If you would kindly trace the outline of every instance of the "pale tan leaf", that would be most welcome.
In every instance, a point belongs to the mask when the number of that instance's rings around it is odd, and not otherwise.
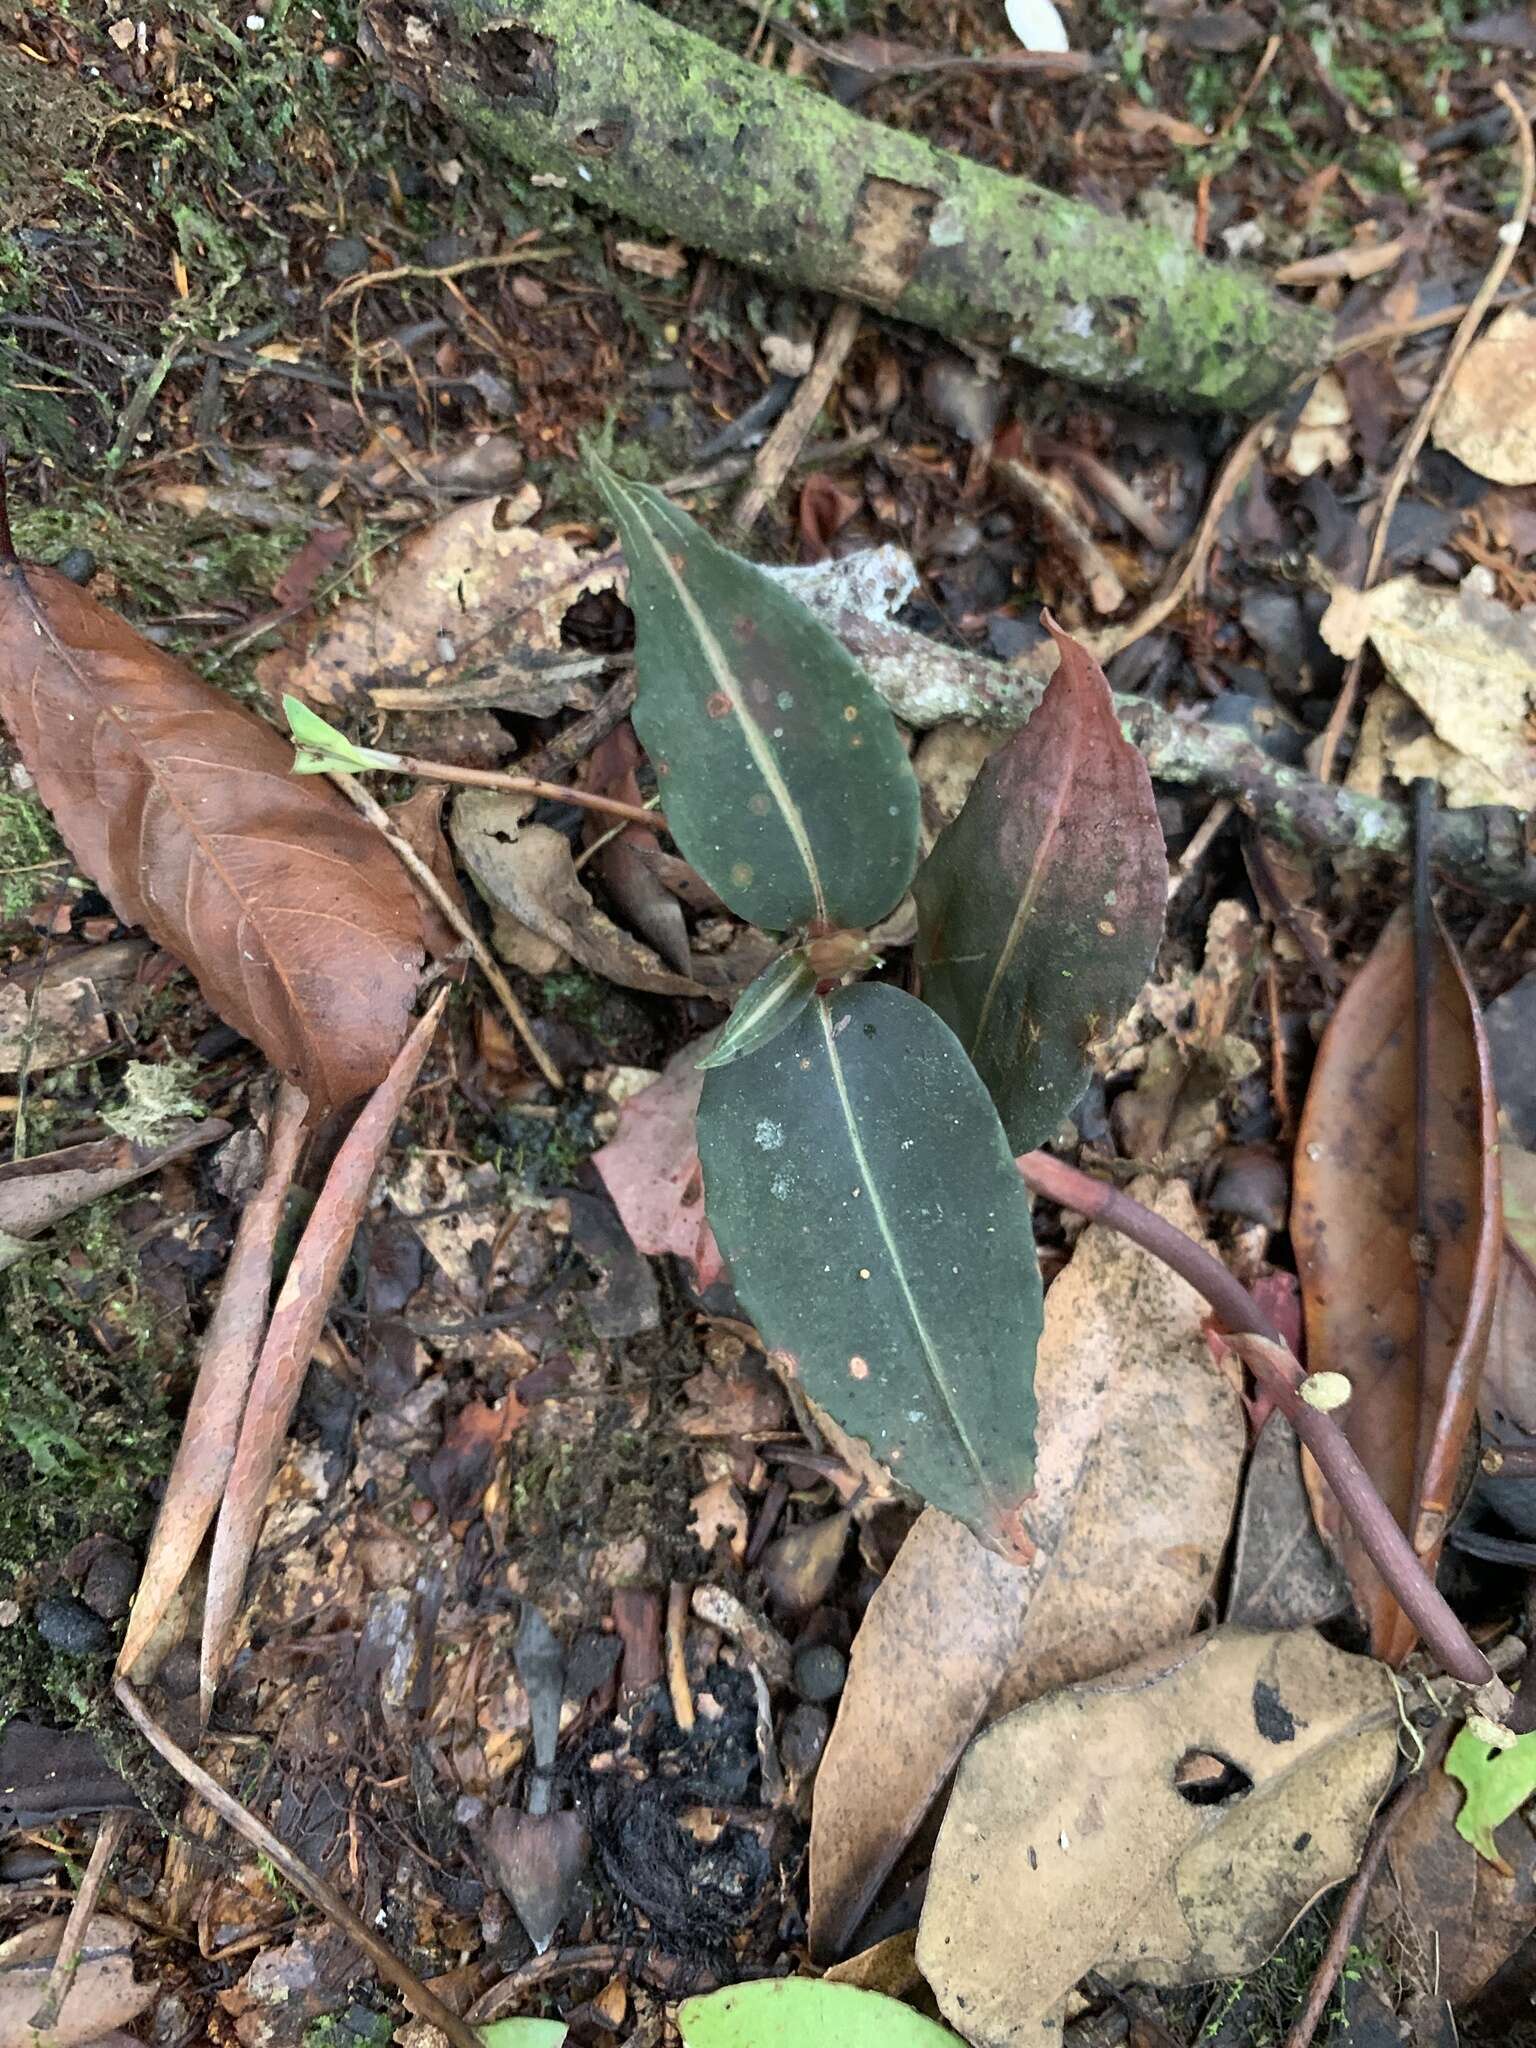
[[[1514,487],[1536,483],[1536,314],[1521,306],[1509,306],[1473,345],[1458,368],[1433,425],[1433,441],[1479,474]]]
[[[1291,433],[1286,454],[1287,467],[1298,477],[1307,478],[1321,469],[1347,463],[1352,453],[1350,404],[1343,383],[1336,373],[1327,370],[1318,378]]]
[[[1408,237],[1399,237],[1386,242],[1361,241],[1315,256],[1302,258],[1278,268],[1273,274],[1275,283],[1291,287],[1324,283],[1339,279],[1359,281],[1396,266],[1410,246]]]
[[[1525,810],[1536,804],[1536,754],[1530,721],[1536,712],[1536,613],[1511,611],[1494,596],[1488,571],[1474,568],[1456,589],[1432,588],[1404,575],[1363,592],[1336,591],[1319,627],[1326,642],[1341,658],[1352,658],[1369,637],[1395,683],[1411,698],[1454,759],[1437,761],[1448,800],[1457,805],[1501,803]]]
[[[132,1951],[134,1929],[128,1920],[98,1912],[88,1924],[77,1970],[55,2023],[46,2036],[39,2035],[28,2023],[45,1996],[52,1965],[64,1932],[66,1917],[59,1915],[31,1924],[0,1946],[0,2048],[82,2048],[134,2020],[157,1997],[155,1984],[134,1982]]]
[[[981,1719],[1056,1686],[1103,1672],[1188,1634],[1209,1591],[1233,1514],[1245,1435],[1240,1403],[1204,1341],[1205,1304],[1172,1270],[1112,1231],[1090,1227],[1048,1295],[1034,1381],[1039,1408],[1037,1488],[1024,1514],[1037,1559],[1023,1568],[1004,1563],[955,1522],[931,1509],[921,1517],[872,1602],[854,1645],[848,1685],[818,1779],[812,1831],[812,1941],[820,1954],[841,1952],[887,1871],[930,1807]],[[1184,1185],[1146,1182],[1135,1193],[1196,1237],[1199,1221]]]
[[[1267,1635],[1221,1628],[1176,1654],[1040,1700],[997,1723],[975,1743],[961,1769],[933,1859],[918,1941],[918,1961],[944,2012],[978,2048],[1006,2048],[1050,2037],[1068,1990],[1091,1968],[1118,1982],[1173,1986],[1251,1971],[1272,1951],[1313,1898],[1355,1869],[1369,1823],[1396,1765],[1398,1712],[1393,1681],[1379,1664],[1335,1650],[1310,1630]],[[1224,1781],[1231,1795],[1197,1802],[1183,1796],[1179,1784],[1217,1790]]]

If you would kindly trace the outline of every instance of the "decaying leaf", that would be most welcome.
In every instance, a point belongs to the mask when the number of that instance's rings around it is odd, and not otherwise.
[[[1030,1555],[1018,1516],[1032,1485],[1034,1445],[1033,1367],[1040,1326],[1039,1276],[1028,1206],[994,1108],[953,1035],[932,1011],[895,987],[863,983],[813,1003],[760,1053],[706,1074],[697,1124],[708,1209],[742,1304],[812,1397],[923,1498],[957,1515],[1005,1556]]]
[[[125,2028],[156,1999],[156,1984],[134,1982],[132,1951],[135,1930],[130,1921],[100,1912],[89,1921],[78,1967],[55,2023],[46,2036],[39,2035],[28,2023],[43,1999],[66,1921],[59,1915],[32,1923],[0,1946],[0,2048],[84,2048],[115,2029]]]
[[[29,1241],[69,1214],[152,1173],[166,1165],[229,1135],[232,1126],[218,1118],[185,1123],[160,1146],[141,1145],[121,1136],[89,1142],[33,1158],[12,1160],[0,1167],[0,1271],[25,1255]]]
[[[1403,575],[1364,591],[1337,590],[1319,628],[1332,651],[1348,659],[1370,638],[1394,682],[1412,699],[1433,729],[1434,741],[1397,749],[1394,764],[1399,775],[1433,774],[1453,805],[1508,804],[1525,811],[1536,804],[1536,748],[1531,745],[1531,719],[1536,713],[1536,613],[1511,611],[1494,594],[1492,572],[1476,566],[1456,589],[1434,588]]]
[[[1036,1366],[1039,1443],[1035,1494],[1024,1512],[1037,1557],[1025,1567],[1009,1567],[944,1514],[923,1514],[872,1600],[858,1635],[836,1726],[819,1771],[812,1820],[812,1942],[817,1956],[841,1954],[883,1878],[921,1822],[981,1720],[1057,1686],[1095,1676],[1187,1635],[1208,1596],[1230,1523],[1246,1438],[1240,1402],[1203,1338],[1206,1304],[1171,1269],[1115,1232],[1095,1226],[1082,1233],[1071,1262],[1049,1291]],[[1145,1183],[1133,1191],[1170,1221],[1199,1238],[1195,1206],[1181,1182]]]
[[[26,987],[13,978],[0,982],[0,1074],[16,1074],[24,1068],[31,1076],[90,1060],[107,1050],[114,1034],[93,981],[84,973],[44,982],[41,987]]]
[[[510,497],[485,497],[456,508],[405,542],[369,590],[338,607],[285,687],[313,704],[339,706],[365,699],[377,687],[433,687],[476,678],[492,683],[500,669],[508,670],[507,705],[531,716],[550,716],[571,701],[572,684],[564,677],[541,679],[527,669],[561,652],[560,626],[565,613],[583,592],[613,587],[619,573],[614,559],[581,553],[562,537],[540,534],[527,523],[539,509],[538,493],[526,485]]]
[[[1045,1142],[1072,1109],[1088,1081],[1091,1045],[1110,1030],[1142,989],[1162,933],[1166,895],[1163,838],[1145,762],[1121,734],[1104,672],[1080,644],[1052,625],[1061,664],[1025,728],[986,761],[958,818],[944,831],[916,878],[922,995],[955,1031],[992,1095],[1015,1153]]]
[[[1089,1968],[1111,1979],[1171,1986],[1250,1971],[1269,1954],[1319,1892],[1353,1872],[1374,1810],[1391,1779],[1397,1756],[1397,1702],[1391,1677],[1379,1664],[1335,1650],[1309,1630],[1269,1636],[1222,1628],[1170,1658],[1048,1696],[1011,1714],[980,1737],[965,1758],[935,1851],[919,1934],[918,1960],[944,2011],[979,2048],[1006,2048],[1056,2037],[1066,1993]]]
[[[672,835],[692,866],[735,912],[767,931],[782,931],[805,924],[867,928],[891,911],[911,881],[917,848],[918,790],[892,716],[843,644],[780,584],[718,544],[656,489],[627,483],[599,464],[593,472],[624,545],[636,622],[638,691],[633,724],[657,771]]]
[[[689,995],[708,994],[707,984],[668,968],[651,948],[624,931],[598,907],[580,880],[569,841],[554,828],[525,821],[526,800],[491,791],[467,790],[455,799],[449,824],[453,841],[471,876],[486,901],[606,980],[654,993]]]
[[[61,835],[125,923],[137,924],[193,970],[211,1006],[304,1088],[318,1108],[348,1101],[383,1078],[404,1036],[423,958],[419,916],[403,871],[385,844],[333,788],[292,777],[292,749],[275,731],[145,640],[53,569],[24,569],[13,559],[0,567],[0,709]]]
[[[1389,1506],[1431,1570],[1441,1548],[1463,1442],[1473,1418],[1491,1320],[1501,1232],[1495,1111],[1482,1023],[1456,951],[1436,920],[1431,990],[1428,1212],[1434,1233],[1421,1356],[1415,1137],[1413,946],[1410,920],[1400,911],[1342,999],[1324,1037],[1303,1111],[1296,1149],[1291,1230],[1303,1295],[1309,1370],[1345,1373],[1354,1390],[1340,1423]],[[1396,1664],[1412,1649],[1416,1634],[1307,1459],[1308,1484],[1320,1525],[1346,1569],[1377,1655]]]
[[[214,1535],[205,1608],[201,1662],[201,1696],[206,1718],[230,1652],[231,1635],[271,1483],[282,1457],[288,1424],[380,1163],[433,1038],[446,999],[446,990],[414,1027],[383,1082],[360,1111],[338,1152],[291,1260],[254,1370]]]
[[[1291,432],[1285,455],[1286,465],[1297,478],[1313,476],[1318,470],[1348,462],[1352,454],[1351,409],[1347,392],[1336,371],[1325,371],[1316,381]]]
[[[1507,307],[1466,353],[1435,416],[1433,440],[1479,474],[1511,487],[1536,483],[1536,315],[1521,305]]]
[[[1262,1631],[1320,1624],[1349,1609],[1350,1589],[1341,1569],[1318,1535],[1302,1474],[1300,1446],[1291,1424],[1280,1414],[1270,1415],[1252,1452],[1244,1486],[1225,1617],[1232,1624]]]
[[[790,2048],[790,2044],[803,2044],[803,2048],[959,2048],[953,2033],[898,2001],[879,1993],[821,1979],[798,1977],[766,1979],[730,1987],[684,2002],[677,2016],[684,2048]]]
[[[673,1056],[657,1081],[624,1104],[616,1137],[593,1155],[593,1161],[637,1249],[651,1256],[675,1255],[689,1261],[697,1288],[704,1292],[723,1276],[724,1263],[705,1213],[703,1176],[697,1148],[697,1113],[704,1077],[696,1062],[707,1041],[696,1041]]]

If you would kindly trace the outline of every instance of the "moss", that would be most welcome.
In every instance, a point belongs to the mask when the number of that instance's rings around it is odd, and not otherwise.
[[[107,1534],[134,1545],[143,1540],[153,1511],[152,1488],[168,1468],[175,1434],[166,1385],[171,1341],[158,1313],[138,1292],[135,1256],[117,1221],[120,1203],[105,1200],[65,1222],[40,1251],[0,1275],[0,1321],[5,1366],[0,1375],[0,1599],[16,1600],[24,1617],[0,1631],[0,1722],[16,1711],[39,1711],[74,1722],[91,1717],[105,1696],[107,1662],[60,1655],[43,1647],[30,1621],[30,1606],[70,1547],[88,1535]]]
[[[0,926],[19,919],[36,902],[53,891],[69,857],[42,802],[30,792],[0,792]]]

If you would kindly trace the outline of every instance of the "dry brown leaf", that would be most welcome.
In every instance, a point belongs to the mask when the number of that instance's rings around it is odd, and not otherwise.
[[[1188,121],[1169,114],[1157,108],[1144,106],[1135,101],[1125,101],[1116,108],[1116,117],[1120,125],[1132,134],[1159,135],[1178,146],[1195,148],[1209,146],[1216,140],[1215,135]]]
[[[421,784],[408,799],[386,807],[391,824],[431,872],[452,902],[467,915],[467,907],[442,826],[442,807],[448,791],[444,785]],[[417,892],[427,950],[435,960],[443,960],[461,952],[461,938],[425,892]]]
[[[654,993],[689,995],[708,994],[707,984],[666,967],[651,948],[624,931],[598,907],[579,879],[569,841],[555,829],[521,820],[527,800],[474,789],[460,794],[453,805],[449,828],[459,855],[486,901],[606,980]]]
[[[1536,484],[1536,315],[1524,307],[1512,306],[1502,312],[1462,360],[1434,422],[1433,441],[1482,476],[1506,485]]]
[[[633,240],[620,239],[614,242],[614,253],[620,263],[642,275],[662,281],[674,281],[688,267],[688,255],[677,243],[660,247]]]
[[[1326,467],[1333,467],[1348,462],[1352,454],[1350,402],[1344,386],[1336,372],[1326,370],[1317,380],[1290,435],[1285,460],[1290,472],[1303,479]]]
[[[1432,588],[1404,575],[1363,592],[1337,589],[1319,627],[1325,642],[1345,660],[1354,657],[1369,637],[1394,681],[1419,707],[1441,745],[1398,746],[1392,766],[1401,775],[1434,774],[1452,805],[1509,804],[1524,811],[1536,804],[1536,748],[1531,743],[1531,720],[1536,714],[1536,613],[1511,611],[1493,595],[1494,579],[1488,570],[1474,567],[1457,589]]]
[[[1299,1442],[1290,1423],[1280,1414],[1271,1414],[1252,1453],[1244,1486],[1225,1619],[1235,1625],[1263,1631],[1320,1624],[1348,1610],[1350,1598],[1347,1580],[1317,1533],[1302,1474]]]
[[[1433,1570],[1450,1512],[1462,1446],[1473,1418],[1491,1318],[1501,1233],[1496,1120],[1486,1039],[1461,963],[1438,920],[1434,931],[1430,1014],[1427,1209],[1434,1222],[1434,1261],[1425,1298],[1425,1346],[1421,1362],[1415,1126],[1414,946],[1409,918],[1396,914],[1334,1014],[1319,1050],[1296,1143],[1291,1233],[1304,1300],[1308,1368],[1344,1373],[1354,1392],[1339,1419],[1347,1437],[1427,1567]],[[1320,1526],[1347,1570],[1377,1656],[1398,1664],[1413,1647],[1417,1635],[1307,1459],[1308,1484]]]
[[[1316,256],[1302,258],[1278,268],[1273,274],[1275,283],[1291,287],[1324,283],[1339,279],[1357,282],[1395,266],[1411,246],[1408,237],[1399,237],[1386,242],[1358,241]]]
[[[132,1955],[134,1929],[130,1921],[98,1912],[88,1924],[77,1970],[53,2028],[42,2037],[28,2023],[45,1996],[52,1965],[64,1933],[65,1919],[61,1914],[31,1924],[0,1946],[0,2048],[83,2048],[136,2019],[157,1997],[156,1984],[134,1982]]]
[[[315,705],[341,706],[358,701],[373,687],[430,687],[560,653],[561,619],[584,591],[613,587],[618,573],[613,560],[579,552],[563,537],[540,534],[528,525],[540,502],[531,485],[511,497],[482,498],[457,508],[405,542],[370,590],[336,609],[286,687]],[[517,692],[516,709],[538,716],[552,715],[569,701],[569,682],[529,679]]]
[[[690,1503],[690,1530],[702,1550],[711,1553],[720,1537],[725,1537],[732,1557],[737,1564],[744,1562],[750,1519],[749,1512],[739,1490],[728,1477],[716,1480],[695,1494]]]
[[[0,1167],[0,1270],[25,1255],[26,1242],[73,1212],[158,1170],[163,1166],[230,1135],[232,1126],[219,1118],[187,1123],[161,1146],[149,1147],[120,1136],[89,1142],[37,1157],[13,1160]]]
[[[288,1424],[378,1168],[436,1030],[448,994],[445,990],[413,1029],[384,1080],[361,1109],[335,1157],[288,1268],[253,1374],[215,1531],[210,1561],[201,1658],[201,1693],[205,1719],[232,1647],[231,1635],[271,1484],[283,1455]]]
[[[1036,1492],[1024,1511],[1037,1560],[1023,1569],[1002,1562],[957,1523],[931,1509],[923,1514],[872,1601],[854,1645],[848,1684],[818,1778],[812,1825],[812,1943],[821,1956],[842,1952],[880,1882],[930,1807],[979,1722],[1056,1686],[1104,1672],[1187,1634],[1207,1597],[1230,1527],[1246,1437],[1240,1401],[1204,1342],[1205,1303],[1169,1268],[1112,1231],[1091,1226],[1049,1292],[1034,1381],[1039,1414]],[[1171,1221],[1198,1237],[1199,1223],[1184,1185],[1148,1183],[1135,1191]]]
[[[0,562],[0,709],[64,840],[125,923],[137,924],[193,970],[211,1006],[322,1106],[347,1102],[382,1079],[404,1036],[422,959],[419,916],[401,867],[379,837],[324,780],[292,776],[292,747],[276,732],[138,635],[57,572]]]
[[[1174,1656],[1040,1699],[997,1724],[975,1742],[961,1769],[932,1863],[916,1954],[943,2012],[979,2048],[1010,2048],[1055,2037],[1066,1995],[1086,1970],[1096,1969],[1112,1981],[1174,1986],[1250,1971],[1264,1960],[1319,1892],[1354,1871],[1369,1823],[1396,1765],[1398,1709],[1392,1678],[1379,1664],[1335,1650],[1309,1630],[1268,1636],[1221,1628]],[[1200,1784],[1205,1761],[1232,1767],[1199,1803],[1184,1797],[1179,1786]]]
[[[723,1276],[725,1266],[704,1212],[703,1182],[696,1141],[696,1116],[704,1078],[696,1064],[706,1042],[695,1041],[673,1056],[659,1079],[624,1104],[616,1137],[593,1155],[593,1161],[636,1248],[652,1257],[673,1254],[689,1261],[697,1290],[704,1292]]]

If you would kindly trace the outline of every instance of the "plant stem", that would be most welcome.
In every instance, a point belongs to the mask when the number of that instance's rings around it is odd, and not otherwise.
[[[434,762],[407,755],[397,755],[400,770],[419,779],[484,788],[539,797],[611,815],[660,833],[667,829],[665,817],[658,811],[564,785],[526,776]]]
[[[1175,1226],[1117,1190],[1038,1150],[1016,1161],[1023,1179],[1035,1192],[1121,1232],[1175,1270],[1211,1304],[1234,1345],[1313,1456],[1379,1572],[1444,1669],[1465,1684],[1480,1688],[1495,1680],[1493,1669],[1437,1590],[1346,1437],[1331,1416],[1310,1406],[1298,1393],[1305,1372],[1246,1288],[1211,1254]]]

